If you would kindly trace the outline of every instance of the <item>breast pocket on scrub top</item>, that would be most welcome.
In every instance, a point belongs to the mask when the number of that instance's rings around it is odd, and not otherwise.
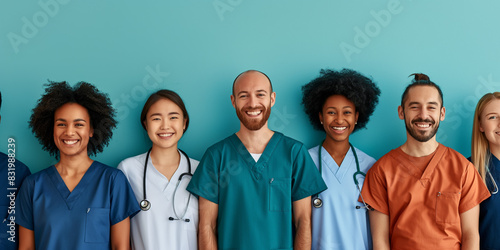
[[[460,222],[459,215],[459,211],[460,193],[448,192],[438,192],[436,199],[436,222],[439,224],[454,224]]]
[[[110,228],[110,209],[106,208],[88,208],[86,216],[85,235],[85,242],[92,243],[98,243],[109,242]]]
[[[270,211],[283,212],[291,212],[291,178],[271,178],[269,182],[269,207]]]

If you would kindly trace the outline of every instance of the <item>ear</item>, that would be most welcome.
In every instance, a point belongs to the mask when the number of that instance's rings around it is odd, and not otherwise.
[[[403,108],[402,106],[398,106],[398,115],[401,120],[404,120],[405,117]]]
[[[271,107],[273,107],[275,103],[276,96],[276,92],[272,92],[270,96],[271,100]]]
[[[441,110],[441,114],[440,121],[443,121],[445,119],[445,115],[446,111],[445,107],[442,107]]]
[[[186,130],[187,119],[182,119],[184,120],[183,125],[183,132],[187,131]]]
[[[322,125],[323,123],[323,117],[322,112],[319,112],[319,120]]]
[[[94,131],[93,127],[92,129],[91,127],[89,137],[93,137]]]
[[[356,125],[359,117],[359,113],[360,112],[356,111],[355,120]]]
[[[235,96],[233,95],[230,96],[231,102],[233,107],[236,108],[235,103]]]

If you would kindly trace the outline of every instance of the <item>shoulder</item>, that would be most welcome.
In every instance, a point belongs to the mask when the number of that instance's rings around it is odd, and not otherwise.
[[[230,145],[230,141],[231,141],[233,136],[235,136],[235,134],[233,134],[213,144],[209,147],[207,148],[206,152],[214,152],[221,151],[229,145]]]
[[[370,168],[369,172],[373,172],[372,173],[376,172],[381,174],[392,169],[398,165],[400,164],[398,160],[396,160],[400,150],[401,149],[397,148],[390,151],[386,154],[381,157],[381,158],[374,162],[373,166]]]
[[[94,161],[92,164],[95,169],[96,173],[98,176],[107,177],[114,180],[114,179],[119,178],[125,178],[123,172],[116,168],[114,168],[98,161]]]
[[[138,168],[142,169],[144,165],[147,153],[147,152],[136,156],[130,157],[125,159],[120,162],[117,168],[125,172],[133,169]]]
[[[319,154],[319,152],[320,146],[318,145],[314,147],[309,149],[308,151],[311,156],[315,156]]]
[[[356,151],[356,153],[358,157],[360,162],[363,161],[368,162],[372,164],[376,162],[376,160],[372,157],[356,147],[354,147]]]

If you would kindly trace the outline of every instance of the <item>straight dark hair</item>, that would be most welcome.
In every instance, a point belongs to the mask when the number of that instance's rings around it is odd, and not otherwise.
[[[158,101],[162,99],[167,99],[173,102],[174,103],[182,110],[184,119],[186,120],[186,123],[184,132],[186,132],[188,128],[189,124],[189,116],[187,110],[183,101],[181,97],[175,92],[170,90],[164,89],[162,89],[150,95],[143,107],[141,114],[140,119],[141,124],[144,129],[147,130],[145,124],[147,114],[152,105],[156,103]]]

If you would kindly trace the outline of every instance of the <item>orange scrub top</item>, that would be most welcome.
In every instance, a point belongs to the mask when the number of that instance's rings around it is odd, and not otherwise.
[[[363,186],[362,193],[364,200],[376,210],[389,216],[390,224],[390,237],[391,249],[460,249],[462,236],[461,229],[460,214],[474,207],[490,196],[489,192],[476,169],[468,160],[459,153],[452,149],[440,144],[433,155],[429,156],[427,167],[419,168],[418,166],[426,157],[413,157],[406,154],[399,148],[393,150],[378,160],[368,172]]]

